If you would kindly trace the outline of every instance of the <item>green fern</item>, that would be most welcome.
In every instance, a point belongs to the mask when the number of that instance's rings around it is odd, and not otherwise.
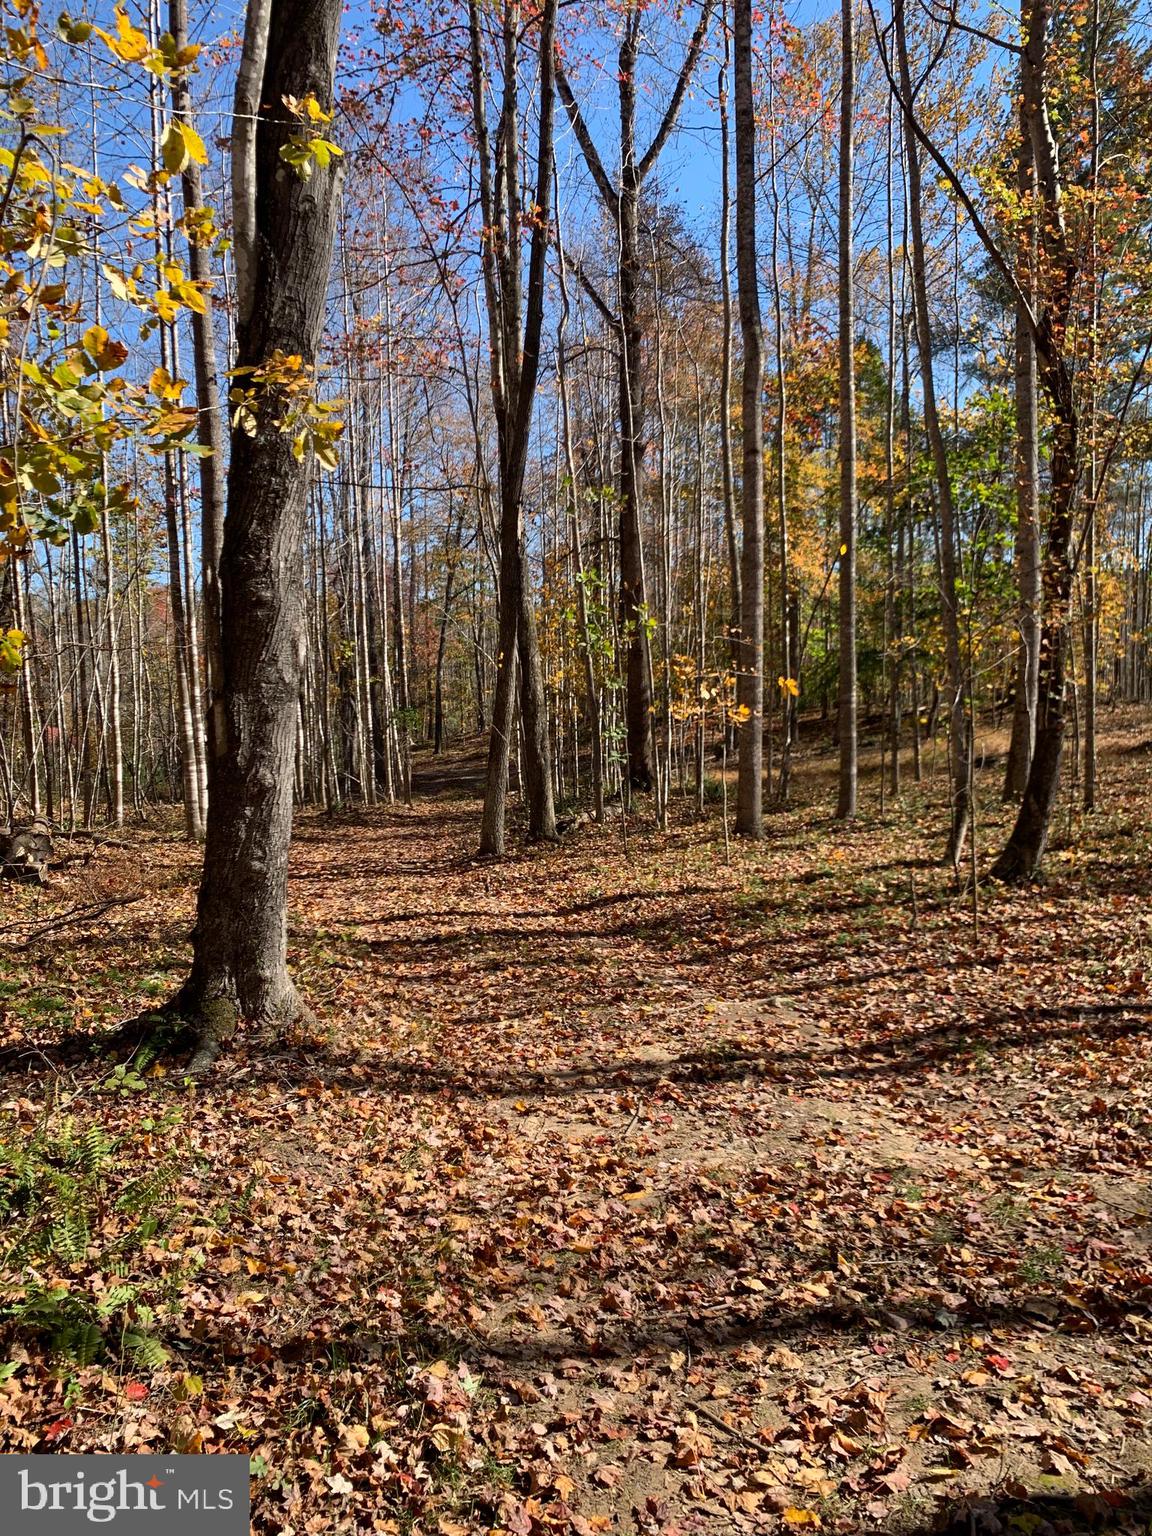
[[[169,1355],[164,1347],[154,1335],[134,1332],[125,1332],[123,1339],[124,1348],[137,1366],[144,1369],[154,1370],[159,1369],[168,1363]]]
[[[136,1300],[138,1293],[138,1288],[132,1285],[120,1285],[110,1288],[100,1299],[97,1308],[101,1316],[107,1317],[124,1308]]]
[[[101,1127],[93,1125],[86,1128],[77,1142],[78,1161],[85,1172],[89,1174],[95,1174],[104,1170],[109,1163],[113,1149],[112,1144]]]
[[[182,1165],[173,1153],[141,1175],[139,1151],[126,1138],[114,1141],[98,1123],[77,1124],[75,1117],[48,1113],[32,1133],[17,1140],[0,1137],[0,1321],[44,1342],[52,1354],[85,1366],[109,1354],[127,1356],[143,1368],[158,1368],[168,1357],[156,1334],[160,1318],[178,1299],[182,1278],[144,1250],[173,1214]]]
[[[101,1330],[95,1322],[77,1323],[55,1340],[56,1353],[63,1355],[79,1366],[93,1365],[102,1358],[105,1352],[105,1341]]]

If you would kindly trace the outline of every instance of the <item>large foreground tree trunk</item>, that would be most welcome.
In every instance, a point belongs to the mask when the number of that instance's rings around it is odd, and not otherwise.
[[[281,387],[242,375],[255,389],[256,432],[233,431],[221,566],[221,730],[211,743],[208,828],[191,972],[178,1004],[197,1026],[199,1046],[192,1066],[206,1066],[241,1017],[266,1024],[287,1022],[302,1010],[286,964],[287,865],[291,830],[294,749],[304,643],[301,554],[310,465],[293,453],[293,436],[280,423],[284,402]],[[255,148],[252,242],[245,256],[237,342],[238,367],[263,368],[279,353],[313,365],[321,332],[339,189],[336,169],[314,165],[310,179],[300,179],[279,155],[296,128],[282,101],[313,95],[326,110],[331,108],[341,0],[271,0]],[[248,29],[261,1],[252,0]]]
[[[993,867],[994,877],[1009,882],[1030,881],[1039,874],[1057,801],[1066,724],[1066,681],[1072,583],[1072,509],[1075,498],[1079,457],[1078,419],[1069,389],[1052,399],[1056,416],[1052,429],[1050,510],[1047,525],[1047,547],[1043,567],[1043,618],[1040,631],[1037,723],[1035,745],[1022,803],[1009,841]]]

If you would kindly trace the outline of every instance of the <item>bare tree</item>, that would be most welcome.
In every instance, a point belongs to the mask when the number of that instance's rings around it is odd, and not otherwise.
[[[1022,796],[1027,781],[1035,740],[1039,662],[1041,599],[1040,500],[1039,489],[1039,435],[1036,352],[1026,307],[1018,298],[1014,307],[1016,432],[1015,437],[1017,527],[1015,556],[1017,568],[1020,642],[1017,658],[1012,730],[1005,775],[1004,798],[1009,801]],[[1031,302],[1035,303],[1035,219],[1022,216],[1017,237],[1017,269],[1020,285]],[[1033,196],[1032,153],[1028,123],[1022,110],[1019,115],[1020,137],[1017,155],[1017,188],[1022,210],[1030,210]]]
[[[528,577],[523,508],[524,485],[540,356],[552,185],[556,0],[546,0],[539,19],[540,93],[534,209],[522,209],[518,115],[519,73],[518,48],[522,22],[519,0],[504,0],[501,34],[504,72],[500,127],[494,146],[487,127],[487,90],[479,0],[468,0],[473,123],[480,165],[484,286],[488,314],[492,396],[499,446],[500,501],[499,646],[480,850],[486,856],[502,856],[505,845],[505,810],[519,657],[521,735],[531,838],[555,839],[556,833],[545,697]],[[522,298],[521,228],[530,222],[532,230],[526,295]]]
[[[617,231],[618,308],[613,309],[595,292],[595,303],[614,330],[618,346],[618,382],[621,447],[619,516],[621,624],[626,646],[626,721],[629,779],[633,788],[646,791],[653,787],[655,767],[652,734],[651,664],[642,529],[641,492],[645,451],[645,401],[641,296],[640,199],[644,183],[651,175],[672,132],[702,50],[715,0],[705,0],[659,126],[646,151],[636,153],[637,65],[645,14],[644,6],[630,4],[623,9],[617,71],[619,105],[620,169],[618,184],[609,177],[563,67],[557,64],[556,79],[560,96],[600,198]]]
[[[1041,867],[1057,798],[1067,716],[1066,691],[1073,569],[1072,552],[1073,512],[1080,471],[1080,422],[1074,387],[1069,328],[1080,268],[1066,227],[1064,184],[1049,109],[1049,38],[1051,10],[1048,0],[1026,0],[1022,8],[1021,102],[1032,154],[1039,229],[1039,268],[1043,275],[1032,303],[996,242],[957,171],[919,121],[907,90],[894,78],[883,47],[881,53],[890,86],[902,102],[907,127],[949,183],[1002,280],[1010,290],[1031,333],[1036,353],[1038,373],[1051,413],[1048,510],[1041,578],[1043,609],[1039,643],[1036,742],[1020,809],[1010,839],[993,867],[994,877],[1011,882],[1031,880]]]

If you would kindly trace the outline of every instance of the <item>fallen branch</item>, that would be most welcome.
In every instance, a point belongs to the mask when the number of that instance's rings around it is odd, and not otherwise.
[[[110,899],[93,907],[71,909],[28,933],[24,935],[20,942],[27,943],[65,926],[91,919],[97,918],[113,908],[134,903],[144,899],[144,893],[140,892],[132,895]],[[22,924],[10,924],[0,929],[0,933],[13,932],[21,928]]]

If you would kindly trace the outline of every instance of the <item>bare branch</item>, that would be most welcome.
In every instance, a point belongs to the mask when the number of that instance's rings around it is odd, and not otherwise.
[[[256,236],[256,134],[266,61],[272,0],[248,0],[244,28],[242,53],[236,82],[231,142],[232,192],[234,230],[233,238],[239,325],[243,326],[250,317],[254,303],[257,271]]]
[[[556,84],[562,102],[593,179],[608,210],[614,214],[617,210],[618,194],[607,174],[588,128],[559,59],[556,59]]]
[[[639,162],[637,180],[642,183],[658,159],[675,124],[705,39],[715,0],[704,0],[700,16],[663,119],[647,151]]]

